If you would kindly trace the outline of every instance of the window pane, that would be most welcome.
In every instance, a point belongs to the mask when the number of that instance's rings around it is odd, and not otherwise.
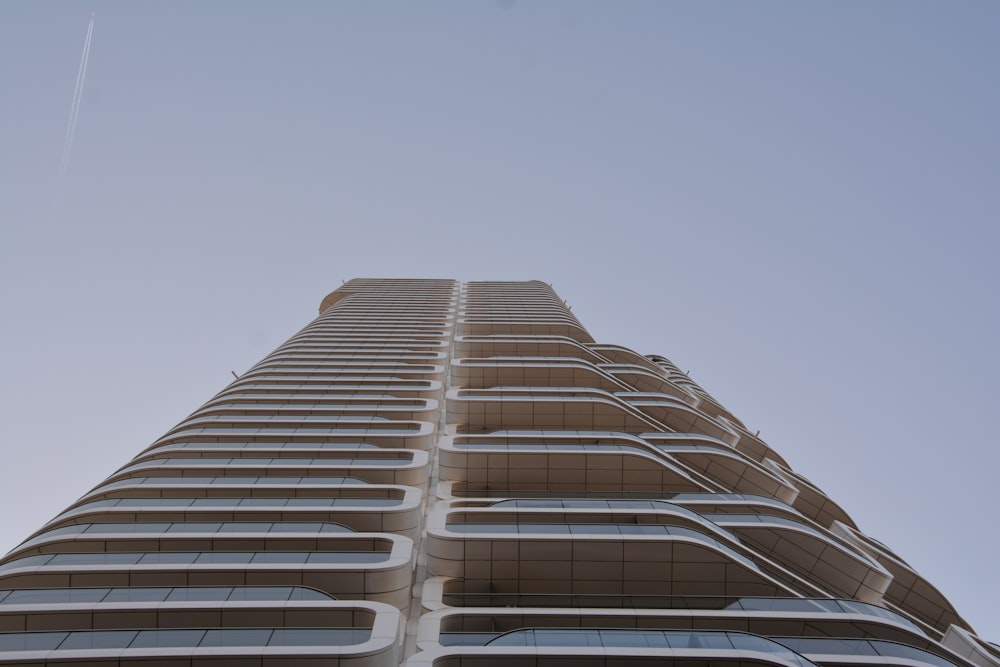
[[[103,600],[105,602],[156,602],[165,600],[171,589],[169,588],[113,588]]]
[[[200,646],[267,646],[273,630],[269,629],[213,629],[206,632]]]
[[[198,645],[206,631],[202,630],[142,630],[128,648],[182,647],[193,647]]]
[[[59,649],[85,649],[108,648],[122,648],[128,646],[137,633],[133,630],[121,630],[117,631],[83,631],[71,632],[67,638],[59,645]]]
[[[37,632],[33,633],[0,633],[0,651],[50,650],[56,648],[65,638],[69,634],[66,632]]]

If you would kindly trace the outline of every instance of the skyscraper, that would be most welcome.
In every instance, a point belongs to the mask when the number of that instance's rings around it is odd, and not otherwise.
[[[618,345],[595,342],[548,284],[514,283],[357,279],[324,298],[319,317],[0,560],[0,664],[319,665],[493,666],[497,665],[758,664],[786,667],[865,665],[1000,666],[1000,648],[979,639],[940,593],[887,547],[862,533],[847,514],[665,357],[643,356]]]

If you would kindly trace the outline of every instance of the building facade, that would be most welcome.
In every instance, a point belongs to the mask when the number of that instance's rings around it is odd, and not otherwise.
[[[518,283],[356,279],[325,297],[319,317],[0,560],[0,664],[351,666],[465,667],[658,664],[685,665],[999,667],[1000,649],[978,638],[943,596],[890,549],[862,533],[846,513],[666,358],[594,341],[550,286],[537,281]]]

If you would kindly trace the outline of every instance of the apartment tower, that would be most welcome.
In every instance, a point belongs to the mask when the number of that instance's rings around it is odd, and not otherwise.
[[[320,316],[0,560],[0,664],[214,666],[500,667],[671,665],[679,667],[1000,666],[1000,649],[979,638],[938,591],[887,547],[862,533],[848,515],[669,360],[594,340],[549,285],[541,282],[355,279],[323,299]]]

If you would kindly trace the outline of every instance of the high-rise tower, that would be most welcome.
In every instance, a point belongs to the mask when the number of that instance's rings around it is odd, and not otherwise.
[[[329,665],[437,667],[663,664],[691,665],[998,667],[1000,649],[978,638],[941,594],[888,548],[860,532],[850,517],[670,361],[595,341],[545,283],[460,283],[449,280],[352,280],[323,300],[318,318],[0,560],[0,664],[174,665]]]

